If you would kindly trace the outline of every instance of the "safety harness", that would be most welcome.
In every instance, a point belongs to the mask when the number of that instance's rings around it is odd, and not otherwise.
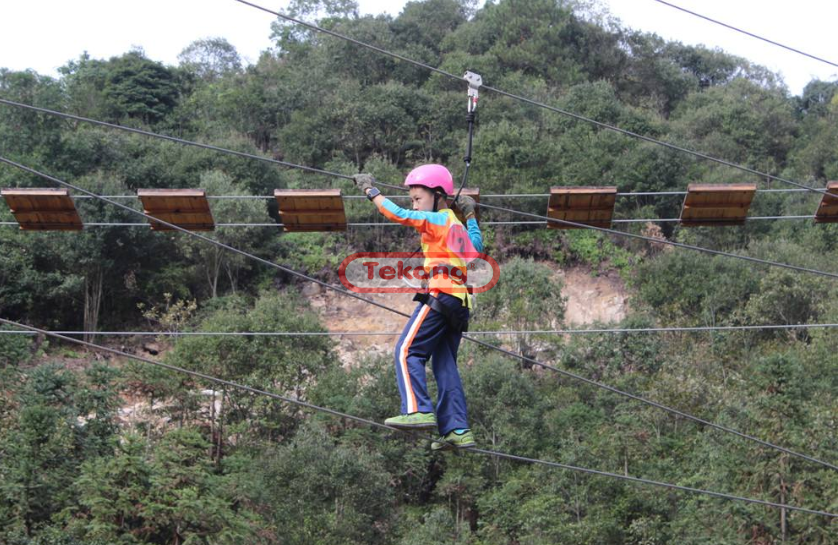
[[[444,317],[450,329],[459,332],[468,332],[469,320],[463,320],[458,316],[448,307],[444,304],[436,297],[427,292],[425,293],[418,293],[414,296],[413,300],[421,303],[429,307]],[[469,303],[463,303],[467,306]],[[466,301],[469,299],[466,296]]]

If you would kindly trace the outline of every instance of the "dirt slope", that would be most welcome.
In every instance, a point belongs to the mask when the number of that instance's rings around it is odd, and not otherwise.
[[[622,280],[615,271],[595,277],[585,268],[572,268],[556,272],[564,281],[563,296],[567,297],[566,327],[577,326],[598,322],[606,323],[619,321],[625,316],[627,299],[626,289]],[[308,288],[305,292],[312,306],[320,315],[322,321],[329,331],[385,331],[400,332],[407,319],[358,300],[329,291]],[[389,354],[397,339],[397,335],[380,336],[350,336],[334,337],[338,344],[338,352],[345,365],[351,365],[365,354],[374,353]],[[409,314],[416,307],[411,294],[366,294],[375,300]]]

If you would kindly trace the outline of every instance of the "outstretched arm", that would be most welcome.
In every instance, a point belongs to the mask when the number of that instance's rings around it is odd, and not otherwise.
[[[444,214],[433,212],[416,211],[403,208],[397,205],[382,195],[377,195],[372,200],[378,209],[387,219],[400,224],[413,227],[423,233],[427,228],[429,224],[441,225],[445,225],[447,218]],[[374,189],[374,179],[371,175],[365,174],[358,174],[353,177],[357,187],[369,197],[369,192]]]
[[[379,195],[372,199],[378,209],[387,219],[400,224],[413,227],[422,232],[426,230],[429,224],[444,226],[448,218],[445,214],[434,212],[418,211],[406,209],[399,206],[385,197]]]

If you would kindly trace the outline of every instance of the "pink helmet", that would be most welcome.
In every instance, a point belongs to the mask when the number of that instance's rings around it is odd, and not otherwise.
[[[418,167],[411,171],[406,178],[405,183],[406,186],[423,186],[430,189],[440,188],[447,195],[453,195],[454,191],[453,177],[447,168],[438,164],[427,164]]]

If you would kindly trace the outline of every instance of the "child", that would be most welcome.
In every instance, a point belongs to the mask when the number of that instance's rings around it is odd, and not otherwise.
[[[401,415],[385,420],[385,424],[404,429],[432,429],[438,425],[441,439],[432,443],[432,450],[472,447],[476,444],[468,424],[466,401],[457,366],[457,351],[469,318],[469,296],[463,284],[457,284],[452,275],[430,274],[429,279],[429,292],[415,297],[420,302],[406,325],[395,349],[396,376],[401,398]],[[463,254],[483,252],[482,236],[475,217],[475,201],[462,195],[457,202],[467,221],[467,243],[462,224],[448,206],[446,197],[455,193],[452,174],[443,165],[429,164],[414,169],[406,178],[405,185],[409,187],[413,210],[403,209],[381,195],[371,174],[357,174],[353,178],[357,187],[363,191],[385,217],[395,222],[413,227],[421,234],[422,250],[425,256],[424,270],[431,272],[437,266],[460,267],[464,265]],[[435,417],[426,384],[425,364],[430,359],[438,387],[438,399]]]

